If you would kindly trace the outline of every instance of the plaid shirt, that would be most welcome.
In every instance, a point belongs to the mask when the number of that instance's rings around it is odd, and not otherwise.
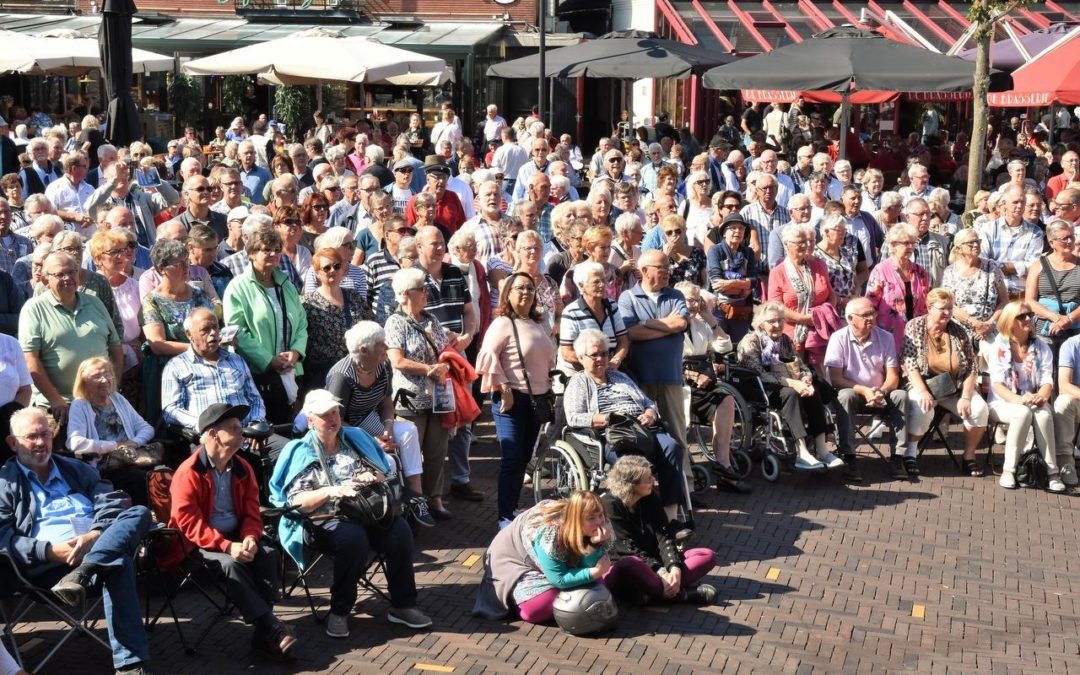
[[[195,429],[199,413],[214,403],[224,402],[230,405],[248,405],[251,411],[243,421],[245,425],[254,420],[265,419],[265,406],[246,363],[242,357],[225,349],[220,350],[218,364],[212,365],[190,349],[169,360],[162,374],[162,400],[164,404],[162,414],[164,421],[190,429]]]
[[[1009,293],[1023,292],[1028,268],[1031,262],[1039,258],[1044,248],[1044,234],[1040,229],[1023,221],[1018,228],[1009,227],[1001,217],[983,224],[978,231],[980,236],[983,256],[1003,265],[1007,263],[1012,264],[1016,270],[1016,274],[1004,276]]]
[[[476,256],[486,267],[490,258],[501,254],[504,247],[498,232],[498,224],[489,223],[483,216],[478,215],[464,223],[463,227],[472,226],[477,248]]]
[[[553,208],[552,203],[545,203],[539,215],[539,220],[537,230],[543,243],[549,242],[553,237],[553,231],[551,221],[551,215]]]
[[[16,261],[23,257],[31,254],[34,249],[34,244],[32,240],[24,236],[13,233],[9,233],[7,237],[0,238],[0,270],[5,272],[11,274]]]
[[[777,203],[772,214],[768,214],[758,201],[741,208],[740,214],[749,226],[754,227],[758,234],[761,250],[766,250],[769,240],[769,235],[772,231],[785,225],[791,220],[788,210]]]

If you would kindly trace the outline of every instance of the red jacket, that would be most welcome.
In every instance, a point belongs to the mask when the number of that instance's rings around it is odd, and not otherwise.
[[[455,429],[471,423],[480,416],[481,411],[472,395],[471,383],[478,378],[475,371],[466,358],[456,351],[448,348],[443,351],[439,358],[439,363],[446,363],[449,368],[448,378],[452,385],[455,397],[456,409],[453,413],[445,413],[440,415],[442,426],[447,429]]]
[[[467,219],[460,200],[456,194],[447,189],[444,193],[443,198],[436,202],[435,223],[444,226],[451,235],[455,233]],[[414,227],[417,220],[414,203],[417,195],[413,195],[408,201],[405,214],[409,227]]]
[[[226,538],[209,524],[214,507],[214,495],[213,482],[210,472],[212,468],[204,448],[200,446],[176,470],[170,487],[171,503],[170,527],[178,529],[186,541],[196,548],[225,552],[233,541]],[[252,468],[242,457],[233,456],[231,470],[233,505],[239,525],[238,542],[249,536],[261,539],[263,532],[263,523],[261,518],[258,488]]]

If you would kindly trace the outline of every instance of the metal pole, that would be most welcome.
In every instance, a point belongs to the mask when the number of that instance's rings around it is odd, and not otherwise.
[[[546,18],[544,8],[544,1],[540,0],[538,4],[539,55],[538,105],[538,113],[540,121],[544,119],[545,105],[545,83],[546,63],[545,24]]]
[[[841,111],[841,115],[840,122],[841,122],[838,158],[842,159],[846,159],[847,139],[848,129],[850,125],[850,111],[849,93],[846,89],[842,94]]]

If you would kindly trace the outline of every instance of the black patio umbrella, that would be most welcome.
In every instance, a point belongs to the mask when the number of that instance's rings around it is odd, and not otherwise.
[[[800,43],[796,43],[709,70],[703,77],[704,87],[723,90],[750,88],[807,91],[833,91],[843,94],[846,116],[847,96],[855,90],[901,92],[971,91],[974,85],[974,63],[890,40],[877,33],[847,26],[828,29]],[[991,71],[991,90],[1006,90],[1012,86],[1009,74]],[[842,155],[847,134],[841,133]]]
[[[546,51],[545,76],[563,78],[576,77],[634,79],[657,78],[684,79],[718,65],[732,62],[736,58],[725,52],[659,38],[655,33],[631,30],[613,32],[579,44]],[[487,76],[509,78],[536,78],[539,73],[539,53],[491,66],[487,70]]]
[[[105,0],[102,9],[102,20],[98,36],[107,102],[106,138],[115,146],[124,146],[143,137],[142,124],[130,88],[132,77],[132,37],[131,18],[137,10],[132,0]]]

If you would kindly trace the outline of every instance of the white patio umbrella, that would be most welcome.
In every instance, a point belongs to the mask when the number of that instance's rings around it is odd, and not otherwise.
[[[0,32],[0,44],[5,44],[0,56],[0,72],[10,72],[35,75],[58,75],[73,76],[82,74],[89,70],[101,68],[99,43],[96,37],[87,37],[75,31],[62,29],[30,35],[4,30]],[[139,49],[132,49],[133,73],[137,74],[172,70],[173,58]]]
[[[370,37],[358,36],[348,37],[339,32],[316,27],[275,40],[248,46],[188,62],[181,67],[189,75],[234,75],[257,74],[261,80],[274,84],[316,84],[330,81],[407,86],[437,86],[453,78],[444,60],[385,45]]]

